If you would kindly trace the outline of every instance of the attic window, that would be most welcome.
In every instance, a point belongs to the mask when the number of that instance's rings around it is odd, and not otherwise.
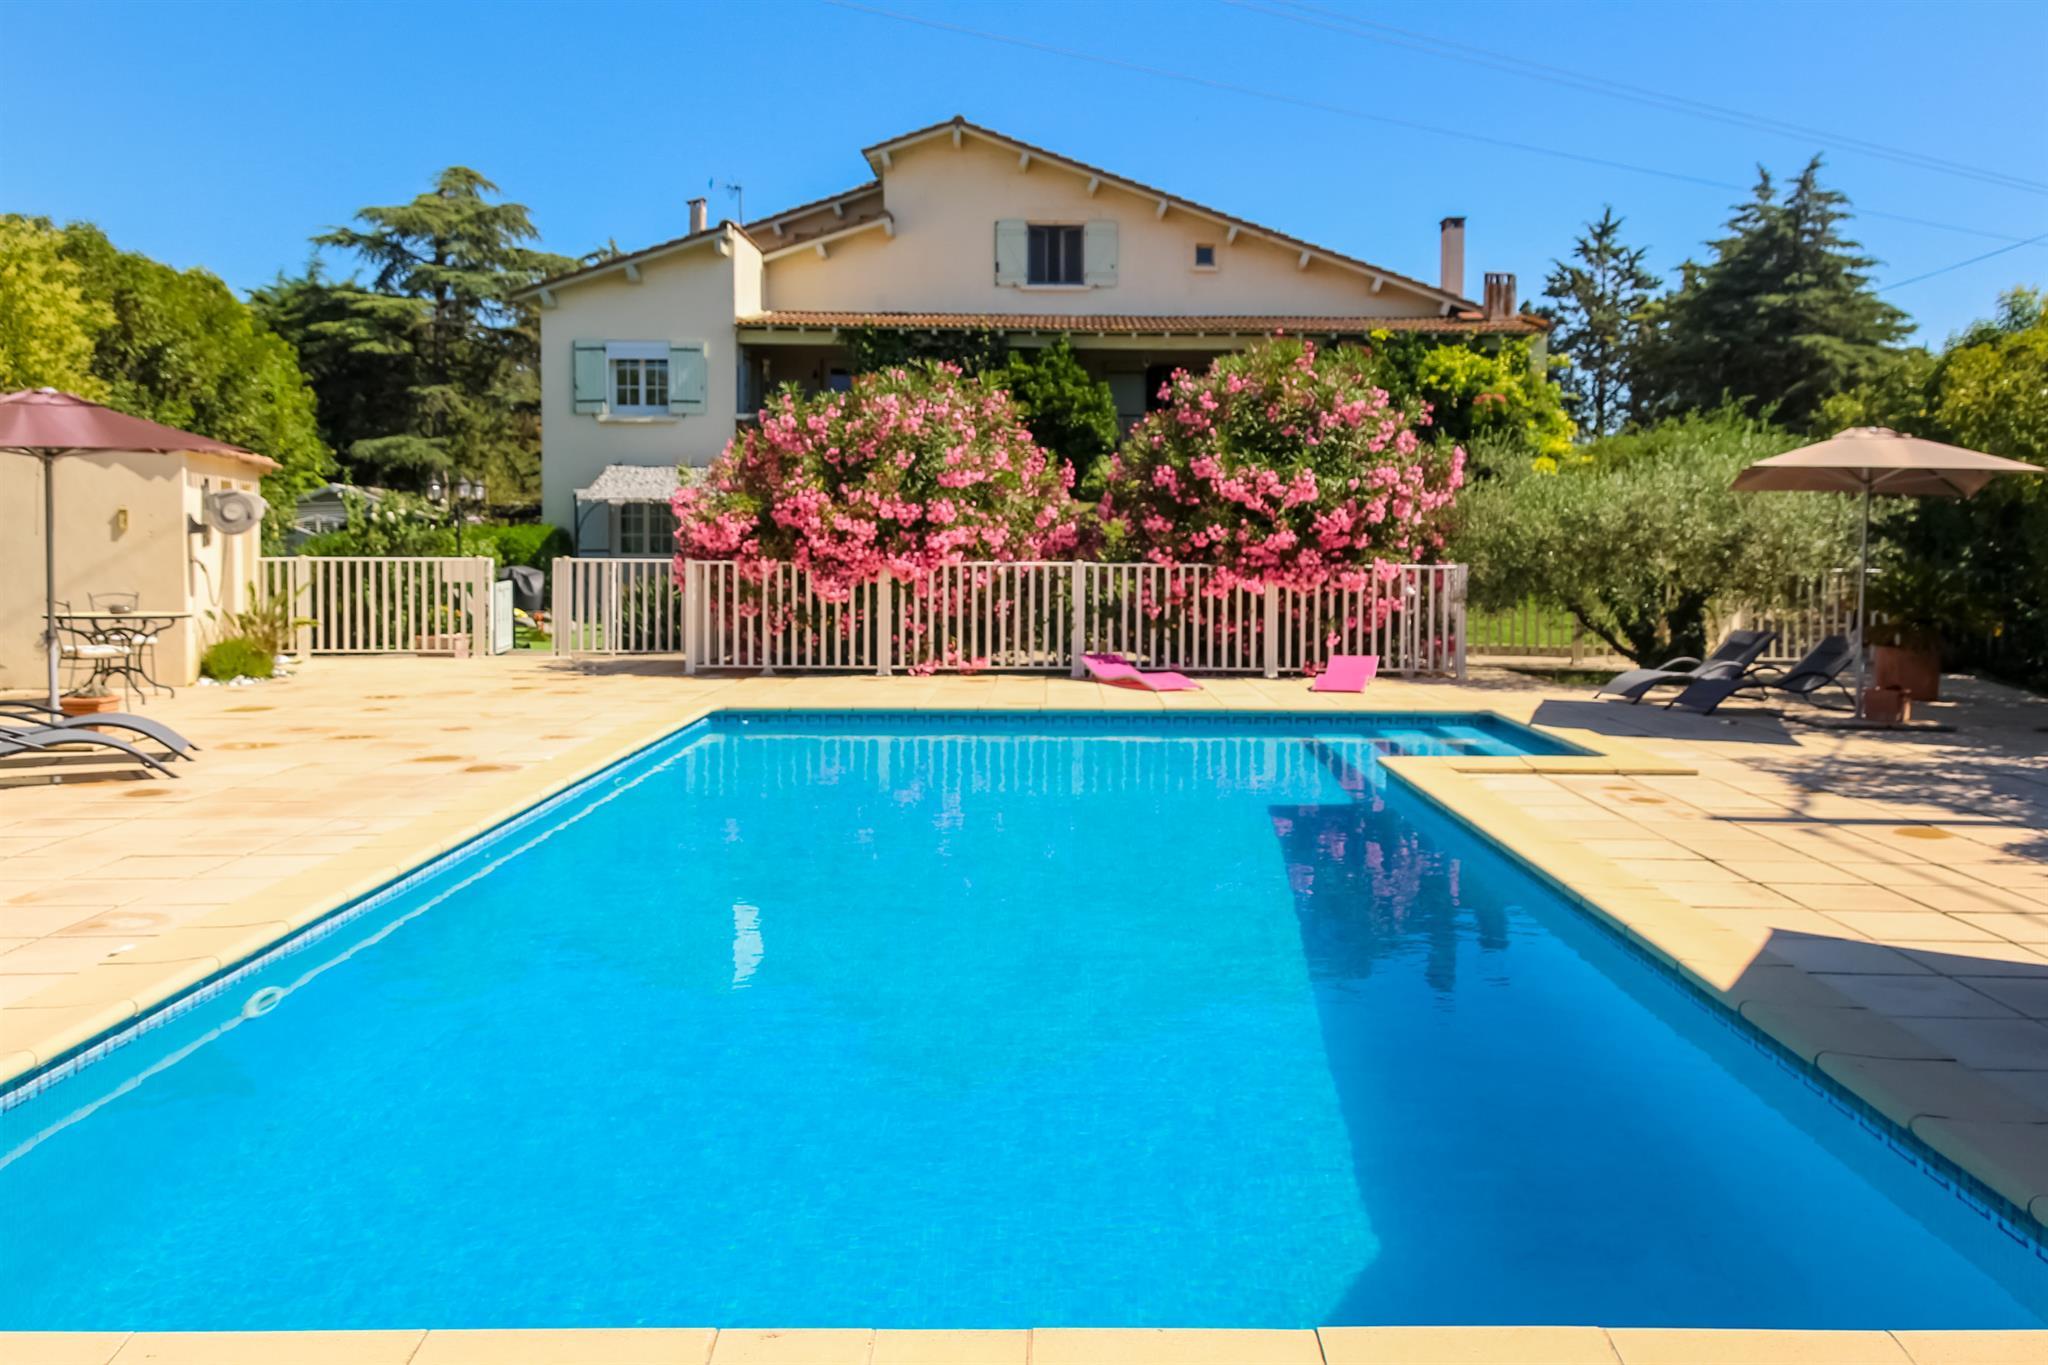
[[[1208,270],[1212,271],[1217,269],[1216,248],[1212,243],[1199,243],[1194,246],[1194,269],[1199,270]]]

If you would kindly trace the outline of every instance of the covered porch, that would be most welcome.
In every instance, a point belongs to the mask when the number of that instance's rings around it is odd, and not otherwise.
[[[1310,337],[1320,344],[1367,341],[1374,331],[1422,331],[1457,335],[1502,332],[1533,334],[1527,323],[1517,318],[1446,317],[1175,316],[838,312],[784,310],[739,320],[740,412],[755,413],[782,384],[793,383],[806,392],[848,389],[857,370],[845,332],[861,330],[893,330],[942,354],[946,337],[993,336],[1011,351],[1034,351],[1065,337],[1086,371],[1109,384],[1122,426],[1130,426],[1159,404],[1158,390],[1177,368],[1203,369],[1221,352],[1240,350],[1275,333]]]

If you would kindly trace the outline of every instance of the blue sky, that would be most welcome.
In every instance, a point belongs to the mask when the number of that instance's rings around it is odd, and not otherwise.
[[[613,239],[627,248],[676,235],[706,182],[742,182],[751,216],[865,179],[860,146],[956,114],[1411,275],[1433,276],[1438,218],[1468,216],[1468,271],[1512,269],[1528,297],[1583,223],[1611,202],[1661,271],[1700,251],[1763,163],[1788,176],[1815,150],[1828,154],[1827,180],[1852,195],[1880,283],[1904,281],[2048,231],[2048,144],[2034,69],[2048,43],[2048,7],[2037,3],[1848,4],[1386,3],[1346,0],[1031,5],[859,0],[863,6],[1107,58],[1111,65],[809,0],[765,4],[439,3],[435,0],[144,5],[0,0],[7,133],[0,140],[0,209],[98,221],[119,244],[250,287],[305,263],[308,237],[366,205],[407,199],[450,162],[475,166],[532,209],[548,248],[575,255]],[[2016,282],[2048,283],[2048,240],[1887,292],[1937,342]],[[1733,124],[1619,97],[1609,81],[1738,112]],[[1543,155],[1534,146],[1664,173]],[[1746,125],[1746,117],[1802,126],[1795,134]],[[1919,165],[1928,156],[1990,175]],[[1556,68],[1537,80],[1518,61]]]

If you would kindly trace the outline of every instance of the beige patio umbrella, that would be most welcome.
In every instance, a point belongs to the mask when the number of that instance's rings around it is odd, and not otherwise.
[[[2005,474],[2038,474],[2044,471],[2034,465],[1900,433],[1883,427],[1850,428],[1824,441],[1756,462],[1739,473],[1732,486],[1736,491],[1811,491],[1861,494],[1863,507],[1860,565],[1856,607],[1857,717],[1862,718],[1868,654],[1865,644],[1867,625],[1865,602],[1869,561],[1870,502],[1873,496],[1971,497],[1996,477]]]

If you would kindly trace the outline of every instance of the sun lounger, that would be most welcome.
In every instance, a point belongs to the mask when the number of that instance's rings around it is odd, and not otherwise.
[[[104,712],[74,717],[37,703],[22,701],[0,701],[0,734],[31,730],[98,727],[109,727],[129,731],[157,741],[173,754],[189,759],[198,746],[167,726],[148,718],[123,712]]]
[[[1792,699],[1810,701],[1823,687],[1842,685],[1837,681],[1841,673],[1855,661],[1855,650],[1846,637],[1832,634],[1821,641],[1810,653],[1788,669],[1750,669],[1739,677],[1703,678],[1689,684],[1665,705],[1669,707],[1708,715],[1730,697],[1743,693],[1778,694]]]
[[[1688,655],[1673,659],[1656,668],[1638,668],[1622,673],[1601,686],[1593,695],[1621,695],[1637,703],[1651,690],[1660,686],[1681,686],[1701,679],[1738,678],[1748,670],[1777,636],[1773,630],[1737,630],[1730,633],[1717,648],[1703,660]]]
[[[1328,660],[1323,670],[1317,674],[1311,685],[1311,691],[1359,693],[1375,678],[1379,659],[1377,655],[1335,655]]]
[[[124,740],[94,732],[68,727],[54,727],[46,730],[25,732],[17,731],[0,732],[0,758],[61,756],[56,752],[65,746],[80,745],[115,750],[153,770],[174,778],[179,776],[161,761]]]
[[[1142,671],[1117,654],[1082,654],[1082,664],[1087,673],[1097,681],[1114,685],[1133,686],[1157,692],[1189,690],[1197,690],[1199,685],[1180,673],[1164,671]]]

